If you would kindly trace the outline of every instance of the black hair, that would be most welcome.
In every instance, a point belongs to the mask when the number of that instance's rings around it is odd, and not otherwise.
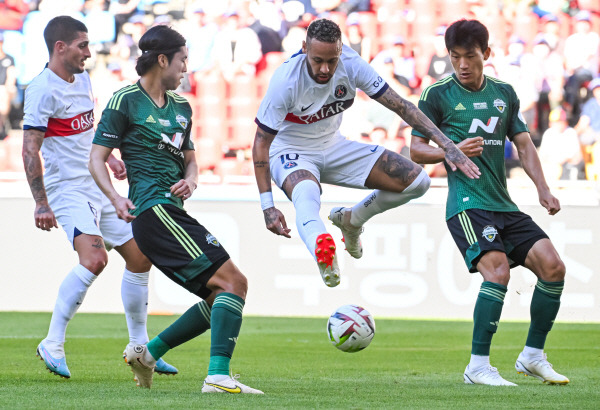
[[[477,20],[471,20],[461,19],[451,24],[447,29],[445,33],[445,43],[448,51],[458,46],[469,50],[477,48],[484,52],[488,49],[489,33],[486,27],[482,23]]]
[[[341,31],[338,25],[334,22],[330,20],[326,19],[317,19],[312,22],[309,26],[307,30],[307,44],[313,39],[323,42],[328,43],[335,43],[341,40]]]
[[[52,56],[56,42],[61,41],[69,44],[78,37],[77,32],[88,32],[88,30],[84,23],[69,16],[62,15],[64,16],[58,16],[49,21],[43,33],[45,42],[50,56]]]
[[[164,25],[158,25],[149,29],[141,38],[138,45],[143,54],[137,59],[136,68],[138,75],[142,76],[148,72],[158,61],[158,56],[161,54],[165,55],[170,63],[177,52],[186,45],[186,41],[184,37],[175,30]]]

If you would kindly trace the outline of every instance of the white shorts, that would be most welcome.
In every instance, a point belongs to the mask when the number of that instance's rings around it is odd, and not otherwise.
[[[335,136],[337,140],[327,148],[319,151],[313,150],[303,150],[296,147],[282,147],[270,153],[270,168],[272,179],[280,189],[287,176],[297,170],[303,169],[312,173],[319,182],[340,186],[355,188],[365,188],[365,182],[377,160],[385,152],[385,147],[348,140],[341,136]]]
[[[63,182],[47,189],[49,204],[57,220],[66,233],[68,238],[72,245],[74,238],[81,233],[89,235],[101,236],[104,240],[107,250],[124,244],[133,238],[130,224],[118,218],[116,211],[111,202],[101,191],[91,177],[67,182]]]

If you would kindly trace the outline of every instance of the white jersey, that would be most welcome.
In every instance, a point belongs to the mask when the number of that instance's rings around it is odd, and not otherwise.
[[[90,79],[87,73],[75,74],[75,79],[73,83],[66,82],[47,67],[28,85],[25,93],[24,116],[23,130],[35,129],[45,133],[41,150],[45,166],[44,181],[46,187],[65,181],[79,179],[90,176],[88,168],[89,155],[94,134],[94,119],[93,115],[94,103]]]
[[[353,104],[357,88],[359,88],[372,98],[378,98],[387,90],[388,85],[376,71],[352,49],[344,45],[336,71],[328,83],[319,84],[309,76],[306,58],[306,54],[298,53],[292,56],[277,69],[271,78],[268,90],[261,104],[255,121],[260,128],[269,133],[277,135],[271,146],[271,151],[292,146],[307,149],[324,149],[333,144],[342,120],[342,113]]]

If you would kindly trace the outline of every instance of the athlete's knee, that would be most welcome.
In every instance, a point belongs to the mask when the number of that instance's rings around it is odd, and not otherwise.
[[[294,186],[291,197],[293,203],[295,204],[299,202],[310,201],[320,205],[320,189],[318,184],[315,180],[307,179],[301,181]]]
[[[285,179],[282,185],[282,189],[286,194],[289,199],[292,200],[292,196],[295,189],[301,182],[306,181],[313,181],[319,188],[320,193],[320,187],[319,182],[315,176],[309,171],[304,169],[300,169],[288,175]]]
[[[430,187],[431,183],[431,179],[427,173],[423,168],[420,173],[411,184],[405,191],[411,190],[407,194],[411,195],[412,199],[417,198],[423,196],[427,192]]]
[[[224,292],[233,293],[245,300],[248,287],[248,280],[234,264],[229,260],[224,265],[219,268],[207,283],[208,288],[217,293]]]
[[[221,286],[222,290],[226,292],[234,294],[240,297],[245,300],[248,288],[248,282],[246,277],[240,271],[236,269],[236,272],[233,272]]]
[[[382,209],[390,209],[404,204],[425,194],[430,186],[431,180],[427,173],[423,170],[408,187],[399,193],[387,191],[379,191],[377,201],[382,205]]]
[[[510,280],[510,270],[503,267],[499,267],[493,270],[489,271],[484,274],[482,273],[485,281],[487,281],[507,286]]]
[[[126,269],[127,269],[133,272],[148,272],[151,268],[152,264],[148,258],[143,254],[140,251],[139,254],[125,259],[126,263]]]
[[[86,255],[80,256],[80,264],[94,274],[99,275],[103,270],[106,266],[108,262],[108,255],[104,249],[100,251],[89,253]]]
[[[233,281],[234,287],[236,291],[237,292],[232,292],[245,299],[248,289],[248,282],[247,277],[238,270]]]
[[[546,261],[545,266],[542,270],[541,279],[545,281],[552,282],[559,282],[564,280],[566,273],[566,268],[563,261],[558,257],[557,257],[550,260]]]

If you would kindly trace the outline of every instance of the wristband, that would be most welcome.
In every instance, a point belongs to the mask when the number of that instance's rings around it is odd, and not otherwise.
[[[269,208],[274,207],[272,192],[267,192],[261,193],[260,196],[261,207],[263,211]]]

